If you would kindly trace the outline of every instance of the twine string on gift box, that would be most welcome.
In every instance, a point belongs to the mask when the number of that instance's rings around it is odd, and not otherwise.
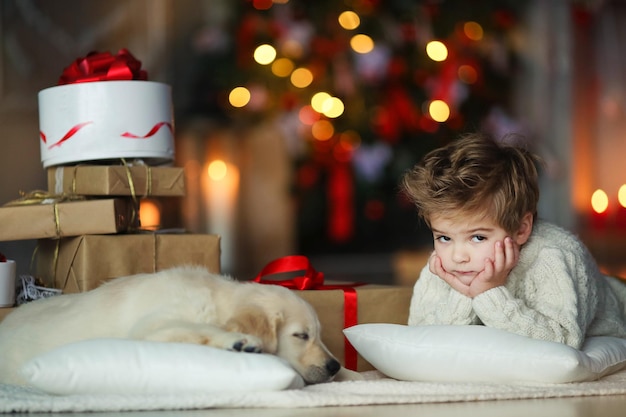
[[[274,260],[267,264],[253,280],[256,283],[279,285],[294,290],[342,290],[344,294],[344,329],[358,324],[358,300],[356,290],[354,287],[364,285],[364,283],[336,284],[324,284],[324,274],[315,270],[306,256],[298,255],[291,255]],[[356,371],[358,358],[356,350],[344,335],[344,344],[345,360],[344,366],[348,369]],[[268,279],[264,279],[265,276],[282,273],[298,272],[304,271],[303,275],[284,280]]]
[[[134,181],[131,174],[129,166],[124,158],[121,158],[126,173],[130,191],[133,203],[133,207],[131,215],[131,224],[135,224],[135,221],[139,213],[139,204],[136,193],[135,188]]]
[[[55,204],[64,202],[85,200],[86,198],[83,196],[65,193],[55,194],[40,190],[35,190],[28,193],[20,190],[20,198],[16,199],[4,204],[5,207],[9,207],[44,204]]]
[[[59,194],[54,194],[39,190],[35,190],[27,193],[20,190],[21,197],[3,205],[6,207],[24,206],[46,204],[52,204],[54,221],[55,223],[55,236],[57,237],[53,259],[53,271],[55,274],[56,271],[60,246],[60,242],[58,239],[61,235],[61,229],[60,218],[58,208],[58,204],[64,202],[85,200],[85,197],[76,195],[63,193]],[[32,270],[36,253],[38,249],[38,244],[34,250],[31,259],[31,270]]]
[[[36,205],[41,205],[45,204],[52,205],[55,228],[55,236],[51,238],[56,241],[53,255],[52,268],[52,287],[54,284],[58,265],[60,249],[60,238],[62,234],[62,230],[58,204],[75,201],[84,201],[88,199],[84,196],[71,193],[63,193],[55,194],[40,190],[28,192],[20,191],[20,197],[3,205],[5,207],[10,207]],[[134,184],[133,188],[134,203],[131,208],[131,221],[128,230],[142,230],[133,226],[138,215],[138,205],[134,190]],[[30,269],[33,270],[34,265],[39,246],[38,244],[32,253]],[[66,276],[62,288],[67,285],[68,276]]]

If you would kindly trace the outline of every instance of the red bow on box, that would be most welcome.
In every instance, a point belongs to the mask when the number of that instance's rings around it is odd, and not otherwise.
[[[137,60],[127,49],[121,49],[116,55],[106,52],[101,53],[97,52],[90,52],[86,57],[77,59],[64,69],[63,73],[59,79],[58,84],[60,85],[84,82],[120,80],[147,80],[147,72],[141,69],[141,61]]]
[[[338,284],[324,285],[324,274],[315,270],[307,257],[299,255],[293,255],[277,259],[267,264],[256,277],[253,281],[257,283],[279,285],[294,290],[343,290],[344,294],[344,329],[358,324],[358,301],[355,286],[363,285],[362,283],[346,284]],[[345,367],[352,370],[357,370],[357,354],[356,350],[344,336]],[[282,280],[270,280],[264,279],[264,276],[281,273],[296,272],[298,271],[304,271],[304,275],[290,279]]]

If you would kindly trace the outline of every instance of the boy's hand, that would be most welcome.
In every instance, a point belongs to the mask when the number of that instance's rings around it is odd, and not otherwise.
[[[488,290],[496,287],[505,285],[509,274],[519,261],[520,248],[510,237],[506,237],[503,242],[499,241],[495,243],[495,249],[494,260],[488,259],[485,260],[485,269],[476,276],[469,286],[469,296],[473,298],[482,293]]]
[[[519,260],[519,246],[513,242],[512,238],[506,237],[503,242],[499,241],[495,243],[494,259],[485,259],[485,268],[468,283],[463,282],[455,275],[446,271],[443,267],[441,259],[433,252],[429,261],[429,268],[431,272],[439,277],[460,293],[472,298],[490,289],[500,286],[505,285],[510,272]]]

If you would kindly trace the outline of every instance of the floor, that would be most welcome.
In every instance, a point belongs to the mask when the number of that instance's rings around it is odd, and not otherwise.
[[[50,414],[54,417],[112,417],[116,416],[131,417],[319,417],[323,416],[342,417],[379,417],[383,416],[404,417],[426,416],[431,417],[465,417],[471,416],[490,417],[577,417],[623,417],[626,413],[626,395],[608,396],[580,397],[530,400],[484,401],[435,404],[395,405],[285,409],[220,409],[179,411],[108,413],[76,413]],[[19,414],[12,414],[13,417],[34,416],[31,414]]]
[[[436,404],[396,405],[287,409],[218,409],[179,411],[108,413],[83,413],[53,414],[54,417],[203,417],[319,417],[323,416],[342,417],[378,417],[386,415],[397,417],[413,417],[417,416],[440,417],[472,416],[491,417],[529,417],[589,417],[593,416],[610,417],[624,417],[626,413],[626,395],[617,395],[529,400],[485,401]],[[424,251],[397,254],[390,256],[343,257],[339,263],[335,257],[317,257],[312,259],[313,264],[318,270],[326,272],[327,278],[331,280],[362,281],[384,284],[409,284],[424,264]],[[596,235],[582,235],[583,239],[606,272],[626,277],[626,236],[612,237],[612,239],[603,239]],[[12,416],[26,416],[26,414],[12,414]]]

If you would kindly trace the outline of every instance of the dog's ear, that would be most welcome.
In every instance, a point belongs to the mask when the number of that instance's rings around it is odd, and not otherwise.
[[[277,352],[278,344],[278,330],[283,320],[282,313],[275,311],[269,311],[258,306],[251,305],[240,308],[227,322],[224,330],[253,335],[261,339],[263,343],[263,352],[272,354]]]

